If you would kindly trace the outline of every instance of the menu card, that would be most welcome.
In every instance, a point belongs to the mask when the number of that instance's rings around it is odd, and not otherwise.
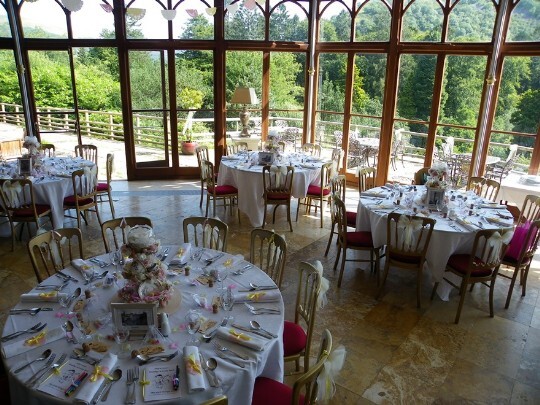
[[[146,402],[152,401],[177,399],[181,397],[181,394],[180,390],[174,390],[173,385],[173,379],[175,376],[176,368],[176,364],[165,364],[163,365],[149,366],[146,370],[146,380],[144,400]],[[141,379],[143,374],[141,369]]]
[[[71,359],[59,369],[59,374],[53,373],[43,382],[39,385],[38,390],[49,394],[59,398],[67,398],[65,392],[82,373],[85,372],[89,374],[93,371],[93,367],[87,363],[75,359]]]

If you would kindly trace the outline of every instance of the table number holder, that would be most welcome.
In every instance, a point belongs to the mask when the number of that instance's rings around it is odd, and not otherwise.
[[[437,201],[443,201],[445,196],[445,190],[444,188],[436,187],[427,187],[427,189],[426,202],[429,207],[432,208],[436,207]]]

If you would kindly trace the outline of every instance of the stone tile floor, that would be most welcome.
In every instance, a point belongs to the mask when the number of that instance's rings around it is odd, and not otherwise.
[[[328,295],[328,305],[317,313],[314,342],[318,342],[323,328],[329,328],[333,335],[335,346],[344,345],[348,351],[344,368],[336,380],[336,395],[332,402],[336,404],[391,403],[540,403],[540,262],[537,256],[529,275],[527,295],[522,299],[516,287],[509,310],[503,309],[509,280],[498,278],[495,296],[495,318],[488,318],[487,288],[477,286],[472,293],[468,293],[459,325],[453,323],[458,297],[454,294],[449,302],[439,300],[429,301],[431,286],[424,284],[422,309],[416,309],[415,274],[406,272],[390,272],[384,295],[379,302],[374,298],[377,289],[374,275],[352,263],[347,264],[342,289],[336,289],[337,276],[332,270],[336,251],[333,246],[327,259],[323,256],[329,233],[329,215],[325,211],[325,228],[319,228],[318,215],[300,215],[298,223],[294,223],[294,232],[289,232],[284,210],[280,211],[273,229],[285,235],[289,250],[287,265],[285,270],[283,294],[287,310],[286,319],[292,320],[296,289],[296,268],[299,261],[321,260],[331,285]],[[199,207],[199,182],[192,181],[114,182],[116,216],[149,216],[154,223],[156,232],[163,244],[173,244],[182,239],[181,223],[184,217],[205,214]],[[20,294],[30,289],[36,283],[24,243],[29,239],[26,232],[12,253],[10,238],[0,238],[0,322],[4,323],[8,309],[18,302]],[[247,255],[251,228],[245,214],[239,226],[235,211],[231,216],[219,207],[216,214],[230,225],[229,252]],[[89,226],[83,226],[86,255],[91,256],[105,251],[96,219],[92,215]],[[357,191],[351,188],[348,192],[348,209],[356,209]],[[103,219],[111,218],[107,203],[102,206]],[[76,220],[66,219],[65,226],[76,226]],[[295,379],[287,376],[286,381],[291,384]]]

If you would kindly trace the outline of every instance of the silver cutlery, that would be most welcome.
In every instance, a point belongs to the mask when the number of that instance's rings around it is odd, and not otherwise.
[[[250,288],[251,289],[243,290],[239,290],[239,292],[261,291],[264,290],[271,290],[278,289],[278,287],[274,285],[262,286],[257,285],[252,283],[249,284]]]
[[[51,350],[50,349],[46,349],[41,355],[41,356],[21,366],[13,371],[14,374],[16,374],[23,370],[23,369],[27,367],[35,362],[46,360],[51,354]]]
[[[5,336],[1,338],[1,341],[4,342],[11,340],[17,337],[27,333],[32,333],[40,331],[48,324],[42,324],[40,321],[39,323],[27,329],[22,331],[18,331],[11,334]]]
[[[55,274],[56,276],[65,280],[69,280],[75,282],[79,282],[79,280],[70,275],[67,274],[59,270],[57,270]]]
[[[57,362],[53,363],[33,382],[33,386],[39,386],[42,382],[46,380],[54,373],[61,369],[67,357],[67,354],[63,353],[60,357]]]
[[[162,262],[168,257],[169,247],[166,247],[163,251],[163,252],[160,259]]]
[[[139,365],[143,365],[157,361],[161,361],[165,362],[169,361],[178,355],[178,351],[175,351],[175,352],[168,355],[146,356],[140,354],[135,357],[139,360]]]
[[[207,341],[205,342],[210,342],[217,333],[217,332],[220,326],[221,327],[226,326],[230,318],[226,317],[222,319],[221,323],[217,326],[214,327],[214,329],[208,332],[208,330],[204,335],[203,333],[203,338]]]
[[[241,275],[248,269],[254,266],[251,265],[253,264],[248,264],[237,270],[232,273],[232,274],[237,275]]]
[[[42,284],[35,287],[34,288],[38,290],[45,289],[49,289],[59,291],[66,287],[69,283],[69,282],[67,279],[65,282],[60,285],[52,284]]]
[[[131,387],[133,384],[133,377],[134,373],[133,369],[127,369],[126,384],[127,393],[126,391],[125,405],[126,404],[135,403],[133,402],[135,401],[131,402]]]
[[[273,338],[277,338],[277,335],[261,327],[261,326],[257,321],[253,320],[251,320],[250,323],[251,329],[259,332],[265,333],[269,336]]]
[[[210,370],[205,359],[204,359],[203,355],[200,351],[199,354],[201,365],[206,375],[209,382],[210,386],[214,387],[218,387],[219,386],[217,382],[217,377],[213,372],[213,370]]]
[[[34,316],[41,311],[52,311],[53,309],[54,308],[42,307],[35,307],[37,308],[23,309],[11,309],[9,313],[11,315],[28,314],[32,316]]]
[[[243,331],[252,333],[265,338],[267,339],[271,339],[273,337],[271,337],[267,334],[261,331],[256,330],[251,328],[252,327],[245,327],[241,325],[236,324],[232,324],[232,327]]]
[[[207,259],[205,259],[206,264],[206,268],[207,267],[213,263],[217,260],[224,256],[224,253],[221,253],[211,258]]]
[[[133,382],[134,386],[133,390],[132,403],[136,403],[136,394],[137,382],[139,379],[139,367],[135,367],[133,371],[134,371],[133,376]]]
[[[230,357],[225,355],[223,352],[216,350],[215,351],[217,355],[217,356],[234,364],[238,366],[238,367],[245,368],[245,365],[234,359]]]
[[[31,385],[35,380],[37,378],[50,366],[52,365],[56,357],[56,353],[52,353],[49,357],[44,366],[43,366],[36,371],[27,381],[27,385]]]
[[[234,355],[244,360],[249,360],[249,357],[245,355],[239,353],[227,347],[223,346],[217,342],[214,341],[213,344],[216,349],[223,352],[229,352]]]
[[[261,311],[273,313],[280,313],[280,310],[272,308],[264,308],[262,307],[258,308],[251,305],[245,302],[244,305],[251,311],[249,312],[257,311],[257,312]]]
[[[98,264],[99,267],[102,268],[110,266],[111,264],[100,260],[96,258],[92,258],[88,260],[93,263]]]
[[[117,381],[121,379],[122,375],[122,369],[118,369],[113,372],[112,376],[113,380],[108,383],[107,387],[102,396],[101,401],[104,402],[106,401],[111,390],[113,384]]]

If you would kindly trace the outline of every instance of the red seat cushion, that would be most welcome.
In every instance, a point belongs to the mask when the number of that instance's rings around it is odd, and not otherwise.
[[[35,214],[32,208],[19,208],[13,210],[13,216],[18,217],[31,217]],[[50,210],[51,209],[49,205],[43,204],[37,204],[35,205],[38,216]]]
[[[290,193],[282,192],[270,192],[268,193],[267,194],[267,199],[272,200],[288,200],[291,198],[291,194]]]
[[[418,264],[420,263],[421,257],[417,255],[411,255],[411,256],[394,252],[388,252],[389,257],[393,260],[404,263],[413,264]]]
[[[284,350],[284,355],[285,357],[297,354],[303,351],[306,346],[307,342],[307,336],[304,330],[300,326],[293,322],[285,321],[284,324],[283,338]]]
[[[470,254],[457,254],[451,256],[448,261],[447,265],[454,269],[457,272],[464,275],[467,273],[467,268],[470,258]],[[492,269],[485,264],[481,259],[475,257],[473,262],[477,265],[473,267],[471,274],[474,277],[483,277],[488,276],[492,273]]]
[[[218,195],[222,195],[235,194],[239,191],[234,186],[228,185],[223,185],[219,186],[215,186],[215,194]],[[214,187],[208,187],[208,191],[211,193],[214,193]]]
[[[64,205],[73,206],[77,205],[76,204],[76,197],[77,196],[73,195],[64,198]],[[84,199],[79,198],[78,203],[79,201],[79,205],[87,205],[93,203],[93,199],[91,198],[82,198]]]
[[[373,241],[371,232],[367,231],[360,231],[356,232],[346,232],[346,239],[348,246],[365,247],[373,247]]]
[[[108,191],[109,188],[107,183],[98,183],[97,186],[97,191]]]
[[[310,196],[320,196],[321,194],[321,187],[317,185],[309,185],[307,192],[307,195]],[[322,190],[323,196],[326,196],[330,194],[330,190],[328,189],[324,189]]]
[[[292,388],[284,384],[266,377],[257,377],[255,381],[251,405],[264,405],[287,404],[291,404],[293,392]],[[299,404],[304,404],[304,397],[300,396]]]
[[[357,213],[355,212],[348,211],[346,212],[347,220],[347,225],[350,227],[354,227],[355,229],[356,225]]]

